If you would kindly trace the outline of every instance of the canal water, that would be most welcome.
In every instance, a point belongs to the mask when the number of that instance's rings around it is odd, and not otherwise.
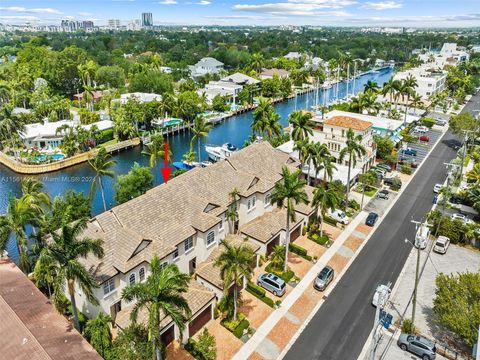
[[[88,194],[94,174],[88,163],[84,163],[55,172],[36,176],[44,185],[46,190],[53,198],[66,192],[71,189]],[[206,138],[201,140],[201,160],[207,160],[207,155],[204,149],[205,143],[216,144],[231,143],[240,148],[251,133],[250,126],[253,120],[253,112],[248,112],[231,117],[214,126]],[[319,89],[317,101],[315,91],[274,105],[281,118],[280,122],[283,127],[287,126],[289,114],[296,109],[305,109],[315,105],[316,100],[319,105],[324,103],[323,98],[325,94],[328,102],[334,100],[337,92],[336,85],[328,90]],[[0,214],[7,212],[8,198],[10,193],[16,196],[20,195],[22,175],[17,174],[0,164]],[[148,157],[142,154],[141,146],[118,153],[114,157],[117,163],[113,168],[116,176],[127,173],[136,162],[147,167],[149,161]],[[362,91],[365,83],[369,80],[376,81],[380,87],[393,76],[393,69],[386,68],[377,73],[370,73],[362,75],[356,79],[354,90],[352,79],[349,84],[349,93]],[[174,161],[180,161],[189,148],[192,135],[188,130],[169,137],[168,141],[173,153]],[[104,177],[105,196],[108,208],[115,205],[114,197],[115,193],[114,188],[115,179]],[[103,211],[103,207],[99,188],[93,197],[92,210],[93,214],[97,214]],[[347,83],[341,82],[338,87],[338,99],[346,98]],[[155,185],[161,184],[163,180],[159,169],[163,164],[159,161],[158,169],[154,171],[154,176]],[[9,252],[12,256],[16,251],[13,246],[9,246]],[[195,141],[194,150],[198,147]]]

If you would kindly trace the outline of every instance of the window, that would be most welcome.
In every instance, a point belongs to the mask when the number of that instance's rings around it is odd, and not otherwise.
[[[247,203],[247,210],[250,210],[251,208],[251,200],[249,199]]]
[[[207,235],[206,243],[207,245],[208,246],[214,243],[215,241],[215,235],[214,231],[210,231]]]
[[[346,130],[342,129],[342,137],[346,136],[345,135],[345,131]]]
[[[132,273],[129,278],[129,284],[131,285],[135,284],[136,280],[136,277],[134,273]]]
[[[252,201],[252,208],[255,208],[256,204],[256,196],[253,196]]]
[[[265,202],[264,206],[267,207],[270,205],[271,199],[271,193],[267,193],[269,194],[266,194],[265,198]]]
[[[179,256],[179,251],[178,247],[177,247],[174,252],[173,254],[173,258],[174,260],[178,258]]]
[[[145,280],[145,268],[141,267],[143,268],[140,268],[139,273],[139,281],[141,282]]]
[[[160,269],[162,270],[168,266],[168,262],[165,262],[160,265]]]
[[[186,240],[185,239],[184,246],[185,252],[189,252],[188,251],[193,248],[193,237],[191,237]]]
[[[223,217],[221,217],[219,226],[219,230],[223,230],[224,228],[224,221]]]
[[[113,278],[108,279],[103,285],[104,295],[106,295],[110,293],[115,290],[115,283]]]

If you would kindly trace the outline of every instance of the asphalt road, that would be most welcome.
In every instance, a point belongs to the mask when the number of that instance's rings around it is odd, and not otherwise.
[[[386,217],[376,230],[368,242],[297,340],[285,356],[286,360],[307,360],[311,359],[332,360],[357,359],[373,327],[375,309],[370,303],[377,284],[395,283],[411,250],[411,245],[404,242],[405,238],[413,239],[415,231],[411,219],[422,220],[432,205],[432,189],[435,184],[444,182],[446,175],[444,163],[449,161],[455,157],[456,152],[452,147],[458,143],[458,138],[448,131],[426,160]],[[466,105],[464,111],[471,111],[480,107],[480,93]]]

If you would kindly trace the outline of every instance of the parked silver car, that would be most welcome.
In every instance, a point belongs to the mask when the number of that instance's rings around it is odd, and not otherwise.
[[[271,292],[276,296],[280,297],[284,295],[286,291],[286,284],[284,280],[277,276],[271,273],[269,273],[260,275],[257,279],[257,285],[262,287],[267,290]]]
[[[319,273],[315,279],[314,282],[314,288],[321,291],[324,291],[331,281],[333,280],[334,276],[334,269],[329,266],[325,266]]]
[[[401,334],[397,342],[398,345],[402,350],[411,352],[419,356],[424,360],[434,360],[436,357],[436,350],[435,343],[428,339],[422,336],[417,336],[406,334]]]

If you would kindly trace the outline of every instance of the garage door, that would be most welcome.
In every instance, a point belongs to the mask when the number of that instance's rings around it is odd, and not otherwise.
[[[164,344],[166,346],[174,340],[174,324],[172,324],[168,329],[161,334],[161,338],[162,344]]]
[[[290,241],[292,242],[296,240],[301,234],[301,223],[297,228],[292,231],[291,230]]]
[[[189,325],[189,334],[190,338],[192,336],[202,328],[212,317],[211,305],[208,306],[208,307],[195,317],[195,318]]]
[[[276,245],[280,245],[279,244],[280,235],[278,235],[278,236],[267,244],[267,248],[266,255],[268,256],[273,250]]]

